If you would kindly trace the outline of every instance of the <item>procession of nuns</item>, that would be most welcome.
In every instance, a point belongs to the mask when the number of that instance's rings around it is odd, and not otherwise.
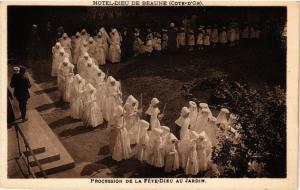
[[[228,109],[222,108],[217,117],[214,117],[207,103],[200,103],[198,106],[194,101],[189,101],[187,107],[182,107],[179,117],[175,122],[177,134],[171,132],[169,127],[161,125],[160,121],[164,116],[164,112],[159,109],[161,103],[158,98],[153,97],[145,113],[146,117],[144,119],[140,104],[142,104],[142,98],[129,95],[124,103],[120,82],[100,69],[98,65],[103,65],[107,61],[114,63],[119,63],[121,55],[120,45],[121,43],[121,37],[115,28],[108,34],[103,26],[95,37],[91,37],[84,28],[71,39],[65,32],[52,48],[53,55],[51,76],[57,77],[57,83],[63,100],[70,103],[71,115],[72,119],[81,119],[86,127],[96,127],[107,121],[107,126],[110,130],[109,147],[113,160],[120,161],[134,157],[140,161],[148,164],[154,167],[163,168],[165,172],[169,173],[178,169],[183,168],[186,175],[196,175],[200,172],[207,171],[212,163],[212,148],[218,144],[217,135],[217,125],[222,125],[233,130],[236,120],[236,115],[230,113]],[[74,73],[75,66],[78,73]],[[131,145],[135,145],[133,149]]]

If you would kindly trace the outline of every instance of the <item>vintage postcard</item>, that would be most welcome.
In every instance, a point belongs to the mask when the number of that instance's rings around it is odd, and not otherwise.
[[[298,153],[298,79],[299,57],[299,2],[285,1],[262,2],[254,1],[148,0],[126,1],[104,0],[92,1],[8,1],[0,3],[1,23],[1,81],[1,126],[0,137],[1,143],[0,188],[51,189],[224,189],[297,189]]]

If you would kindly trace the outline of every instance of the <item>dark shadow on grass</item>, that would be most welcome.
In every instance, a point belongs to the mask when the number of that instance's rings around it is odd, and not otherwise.
[[[69,104],[65,102],[63,102],[60,100],[52,103],[46,104],[44,104],[35,108],[38,112],[42,112],[48,110],[52,108],[60,108],[64,110],[66,110],[70,108]]]
[[[85,165],[80,173],[81,176],[91,176],[93,173],[98,171],[99,173],[99,170],[107,168],[103,165],[98,163],[93,163]]]
[[[37,95],[39,95],[45,93],[50,93],[56,91],[58,91],[58,87],[50,87],[52,88],[42,89],[44,90],[40,90],[33,92]]]
[[[70,124],[78,122],[80,120],[76,120],[72,118],[69,116],[62,118],[53,122],[49,123],[49,127],[53,129],[56,128],[63,126],[67,124]]]
[[[97,128],[88,127],[88,128],[84,126],[79,126],[71,129],[67,129],[63,131],[60,133],[59,134],[60,137],[69,137],[79,135],[85,133],[91,132],[95,130]]]
[[[101,147],[98,153],[98,155],[108,155],[110,153],[109,146],[110,145],[106,145],[106,146]]]
[[[61,101],[56,101],[58,102],[54,102],[49,104],[44,104],[40,106],[36,107],[36,109],[39,113],[40,112],[53,108],[58,107],[62,104]]]

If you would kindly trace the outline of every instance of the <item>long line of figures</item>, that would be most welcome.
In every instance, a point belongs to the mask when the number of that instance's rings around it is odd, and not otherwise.
[[[161,125],[160,121],[164,116],[165,105],[161,113],[159,106],[160,102],[157,97],[152,99],[145,113],[146,117],[143,117],[142,103],[142,96],[137,99],[131,95],[127,97],[125,103],[123,103],[123,96],[121,88],[121,83],[101,70],[96,59],[91,57],[84,41],[80,53],[77,58],[76,51],[70,52],[70,49],[63,46],[63,42],[56,44],[53,48],[53,63],[58,65],[52,68],[51,76],[57,76],[58,87],[61,93],[63,100],[70,103],[71,115],[72,118],[82,120],[86,127],[96,127],[107,121],[107,127],[111,129],[110,136],[110,149],[113,159],[117,161],[128,159],[134,156],[139,160],[156,167],[164,168],[165,172],[172,172],[182,167],[187,175],[195,175],[200,172],[207,171],[211,163],[212,147],[218,145],[217,134],[217,125],[221,124],[226,127],[234,130],[234,124],[236,120],[236,116],[229,113],[228,109],[222,108],[217,117],[214,117],[209,107],[206,103],[200,103],[199,106],[194,102],[190,101],[188,106],[182,108],[179,118],[175,121],[176,129],[173,135],[169,127]],[[113,47],[108,49],[108,58],[114,59]],[[120,40],[116,31],[112,33],[111,41]],[[73,73],[76,64],[78,74]],[[133,151],[131,147],[132,143],[136,145]],[[86,33],[86,39],[90,39]]]
[[[55,76],[55,73],[58,67],[58,59],[62,59],[59,50],[62,48],[69,57],[70,61],[75,65],[80,62],[83,55],[87,52],[97,65],[103,65],[108,62],[113,63],[120,63],[122,57],[128,57],[128,54],[132,54],[133,56],[154,54],[159,55],[166,51],[186,50],[190,51],[197,50],[201,50],[207,48],[214,47],[219,44],[222,45],[234,46],[239,44],[240,38],[245,39],[261,39],[261,31],[258,27],[248,26],[244,27],[241,32],[238,23],[232,23],[226,27],[219,27],[216,25],[200,25],[196,31],[183,27],[177,28],[174,23],[170,23],[170,27],[168,29],[164,28],[159,32],[153,32],[149,27],[146,32],[146,35],[141,35],[145,33],[139,28],[134,28],[133,38],[128,38],[133,34],[128,34],[126,30],[121,33],[116,28],[112,28],[109,34],[104,27],[100,28],[96,36],[92,36],[84,29],[83,29],[70,38],[67,33],[62,33],[60,38],[57,41],[56,47],[52,49],[53,57],[52,68],[53,72],[52,76]],[[125,56],[121,56],[121,52]]]

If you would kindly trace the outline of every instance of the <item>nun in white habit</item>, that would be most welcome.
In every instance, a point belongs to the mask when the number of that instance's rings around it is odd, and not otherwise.
[[[52,67],[51,76],[57,76],[58,71],[60,63],[62,63],[66,57],[68,57],[63,48],[60,48],[59,53],[60,54],[56,56],[58,57],[56,57],[54,62],[52,62]]]
[[[177,126],[177,128],[180,128],[180,140],[184,140],[188,138],[189,138],[189,133],[190,121],[189,116],[190,112],[188,108],[187,107],[183,107],[181,110],[181,112],[180,116],[175,122],[175,123]]]
[[[52,67],[51,76],[54,76],[52,77],[56,76],[57,70],[56,70],[58,66],[59,62],[58,64],[59,60],[60,52],[61,48],[62,48],[60,43],[58,41],[55,45],[55,46],[52,47]]]
[[[86,29],[82,29],[80,39],[81,37],[81,44],[84,44],[82,43],[87,42],[90,36],[87,32]]]
[[[103,37],[101,32],[99,32],[94,38],[94,39],[96,46],[95,58],[98,65],[104,65],[106,63],[105,52],[105,41],[104,37]],[[106,45],[107,47],[107,42]]]
[[[70,87],[71,89],[70,83],[74,74],[74,68],[73,64],[70,63],[68,58],[65,58],[63,62],[59,65],[57,81],[58,81],[58,87],[61,93],[61,95],[63,99],[65,102],[69,102],[70,100]]]
[[[93,60],[91,59],[89,60],[88,60],[87,64],[84,65],[82,73],[82,77],[86,79],[85,80],[88,82],[86,83],[90,83],[92,84],[94,80],[94,78],[93,74],[95,73],[95,69]]]
[[[88,87],[89,91],[90,92],[86,92],[89,93],[87,97],[87,105],[85,111],[87,115],[87,119],[85,125],[87,126],[96,127],[102,124],[103,122],[103,117],[100,109],[97,103],[96,94],[96,89],[90,84],[88,84],[89,88]]]
[[[180,166],[184,169],[185,169],[187,162],[187,160],[190,148],[192,144],[192,142],[191,140],[196,138],[197,134],[195,131],[191,131],[189,135],[188,134],[188,138],[186,138],[183,140],[179,140],[178,145],[178,150],[180,158]]]
[[[120,47],[121,41],[118,31],[115,29],[113,29],[111,33],[111,43],[109,49],[109,61],[112,63],[119,63],[121,58],[121,49]]]
[[[70,103],[71,111],[71,117],[74,119],[80,119],[82,114],[83,102],[83,96],[85,88],[85,80],[78,74],[76,74],[73,81],[71,93],[71,105]]]
[[[111,40],[104,27],[101,27],[99,31],[100,32],[102,33],[103,39],[103,46],[106,60],[108,60],[109,49],[109,45],[111,42]]]
[[[148,157],[147,153],[149,152],[150,147],[149,142],[150,144],[150,139],[147,130],[149,129],[149,125],[150,125],[147,121],[143,120],[140,120],[139,124],[140,132],[140,136],[139,140],[137,144],[135,155],[136,158],[141,162],[142,162],[146,161]]]
[[[130,145],[130,141],[127,130],[125,126],[124,113],[122,106],[118,106],[115,112],[115,114],[116,122],[115,122],[117,133],[115,140],[114,147],[113,145],[112,157],[114,160],[119,161],[123,160],[128,159],[131,157],[132,151]]]
[[[196,147],[196,139],[194,139],[191,141],[191,145],[188,152],[187,161],[186,167],[184,168],[185,174],[186,175],[197,175],[199,171],[198,159]]]
[[[179,161],[179,156],[178,152],[176,148],[176,144],[178,141],[178,140],[171,132],[170,135],[167,136],[167,138],[165,146],[165,167],[164,171],[167,173],[169,173],[178,169],[179,169],[180,164]]]
[[[147,115],[150,116],[150,122],[151,130],[158,128],[160,128],[160,120],[163,116],[163,114],[160,114],[160,111],[158,107],[159,100],[157,98],[153,98],[150,103],[149,107],[146,112]]]
[[[91,59],[88,53],[86,52],[85,52],[82,57],[80,57],[77,63],[77,68],[78,74],[80,74],[83,78],[85,68],[87,64]]]
[[[166,126],[161,126],[162,132],[163,130],[162,136],[163,144],[165,145],[166,144],[168,139],[171,132],[170,133],[170,128]]]
[[[125,116],[126,124],[126,128],[129,134],[131,144],[136,144],[138,140],[139,126],[139,121],[140,119],[138,114],[139,112],[138,108],[139,104],[139,102],[131,95],[129,95],[125,103],[124,108],[126,112]]]
[[[209,111],[209,116],[212,116],[212,113],[207,103],[199,103],[198,115],[199,117],[199,113],[201,116],[201,110],[206,109],[210,110]]]
[[[197,104],[195,102],[191,101],[189,101],[189,109],[190,113],[189,114],[190,122],[191,130],[194,130],[196,127],[196,122],[198,113]]]
[[[208,117],[210,116],[210,112],[207,108],[203,108],[205,109],[202,109],[200,113],[202,114],[198,115],[197,122],[197,127],[195,131],[199,133],[200,132],[201,132],[206,129],[208,122]]]
[[[105,104],[104,116],[105,120],[109,122],[113,115],[115,107],[116,107],[116,99],[117,99],[119,95],[118,93],[118,89],[116,84],[116,80],[111,76],[109,76],[107,82],[107,90],[105,102],[104,104]]]
[[[85,126],[87,126],[88,120],[89,120],[89,116],[87,112],[88,106],[89,106],[89,102],[88,102],[90,98],[92,89],[94,88],[91,84],[86,82],[85,90],[84,91],[82,95],[83,106],[81,110],[82,112],[81,116],[81,120],[82,120]]]
[[[72,52],[73,58],[73,62],[76,66],[79,57],[80,55],[80,51],[81,43],[80,34],[78,31],[75,36],[76,37],[72,39]]]
[[[81,46],[80,47],[80,53],[79,58],[83,56],[86,52],[87,54],[89,50],[89,46],[87,41],[83,41]]]
[[[104,73],[99,69],[96,70],[97,73],[94,79],[95,79],[94,84],[96,89],[96,93],[97,103],[100,109],[102,110],[103,106],[104,97],[105,89],[105,83],[104,79],[105,77],[105,73]]]
[[[162,136],[161,136],[163,132],[161,129],[157,128],[155,128],[154,130],[153,128],[153,133],[155,137],[154,136],[152,150],[153,151],[148,163],[153,166],[158,167],[160,168],[164,166],[164,153],[163,155],[164,148],[162,140]]]
[[[227,116],[230,112],[229,111],[228,109],[224,108],[222,108],[219,113],[217,117],[217,119],[216,123],[219,124],[224,125],[224,127],[226,127],[228,123]]]
[[[96,50],[97,46],[96,48],[96,43],[95,43],[93,38],[91,36],[89,39],[88,47],[89,45],[87,53],[88,52],[90,56],[91,57],[95,59],[96,55]]]
[[[217,119],[215,117],[211,116],[208,119],[208,123],[207,127],[205,131],[208,137],[212,144],[212,146],[216,146],[218,142],[217,141],[217,127],[216,123]]]
[[[71,48],[72,50],[71,40],[68,36],[67,33],[65,33],[61,36],[63,37],[59,39],[59,43],[60,42],[62,47],[63,47],[65,52],[70,56],[69,58],[72,63]]]
[[[198,159],[199,171],[205,171],[208,169],[208,165],[211,160],[212,146],[210,141],[207,137],[206,133],[204,131],[199,134],[199,138],[197,140],[197,153]]]

